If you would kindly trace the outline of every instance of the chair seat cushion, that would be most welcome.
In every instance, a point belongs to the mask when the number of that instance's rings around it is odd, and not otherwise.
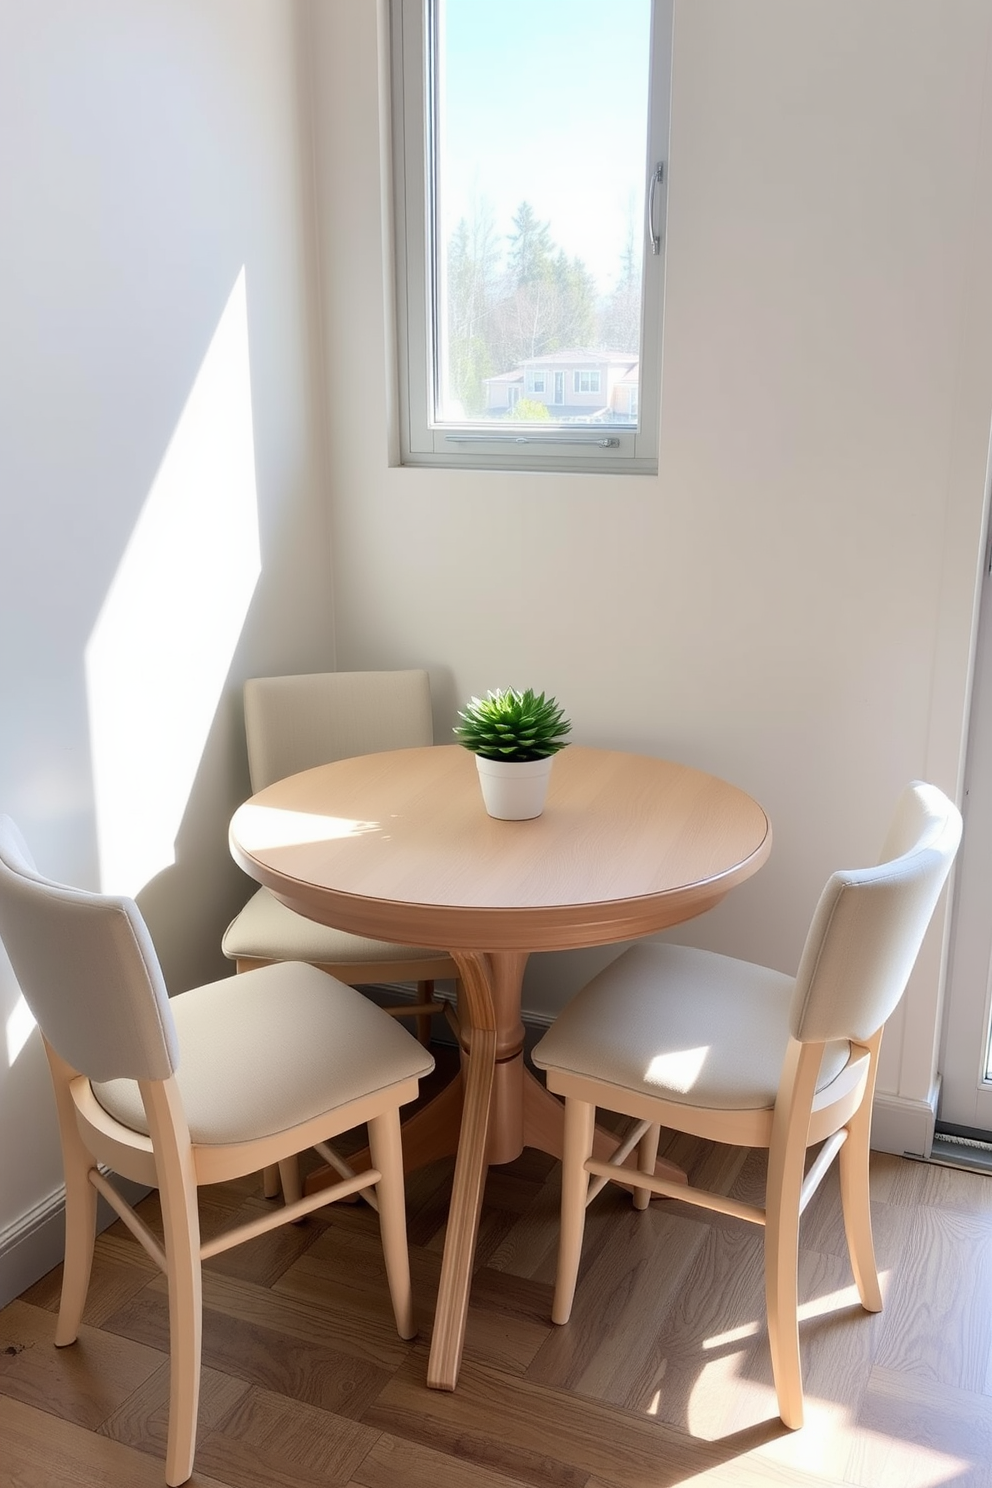
[[[795,979],[773,970],[711,952],[664,943],[640,943],[624,953],[595,978],[570,1002],[535,1048],[532,1058],[540,1068],[565,1070],[683,1105],[732,1110],[765,1109],[774,1106],[789,1038],[789,1010]],[[850,1047],[845,1040],[827,1044],[817,1089],[829,1084],[849,1061]]]
[[[311,966],[293,962],[265,967],[190,990],[171,999],[181,1055],[176,1073],[193,1143],[211,1145],[236,1143],[276,1134],[358,1098],[414,1076],[425,1076],[433,1067],[433,1058],[406,1030],[362,994]],[[130,1129],[148,1135],[148,1127],[137,1084],[129,1079],[93,1084],[94,1095],[107,1112]]]
[[[272,961],[299,960],[319,964],[352,963],[380,963],[392,960],[435,959],[444,952],[420,947],[408,947],[355,935],[314,922],[286,907],[267,890],[261,887],[252,897],[227,928],[222,940],[222,951],[231,959]]]

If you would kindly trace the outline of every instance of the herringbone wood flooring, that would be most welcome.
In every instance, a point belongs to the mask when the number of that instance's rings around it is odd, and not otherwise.
[[[439,1163],[408,1180],[409,1234],[421,1333],[411,1344],[399,1341],[392,1325],[373,1213],[363,1205],[340,1206],[206,1263],[201,1429],[193,1484],[204,1488],[625,1488],[850,1484],[865,1488],[992,1488],[992,1180],[878,1154],[874,1164],[874,1227],[887,1307],[875,1318],[860,1311],[847,1266],[835,1182],[829,1179],[804,1216],[801,1276],[807,1426],[791,1435],[777,1419],[763,1321],[760,1231],[669,1202],[637,1214],[620,1190],[606,1190],[590,1211],[582,1276],[572,1322],[562,1330],[548,1322],[556,1238],[557,1166],[541,1154],[526,1152],[518,1162],[489,1174],[463,1371],[454,1394],[427,1391],[424,1380],[452,1165]],[[100,1238],[84,1328],[76,1346],[56,1351],[52,1339],[60,1276],[55,1270],[0,1313],[0,1484],[5,1488],[138,1488],[161,1484],[168,1382],[165,1284],[119,1223]],[[678,1138],[667,1149],[698,1178],[747,1198],[761,1192],[763,1157]],[[203,1233],[266,1205],[257,1181],[203,1191]]]

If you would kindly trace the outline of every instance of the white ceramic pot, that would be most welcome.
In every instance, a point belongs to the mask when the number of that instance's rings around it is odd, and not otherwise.
[[[475,755],[486,811],[491,817],[507,820],[531,819],[540,815],[544,807],[553,756],[526,762],[494,760]]]

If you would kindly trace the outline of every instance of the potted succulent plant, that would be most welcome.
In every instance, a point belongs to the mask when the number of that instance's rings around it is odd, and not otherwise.
[[[473,697],[460,715],[454,733],[460,744],[475,754],[487,814],[501,819],[520,820],[539,816],[543,809],[553,755],[568,745],[565,736],[572,727],[555,698],[529,689],[522,691],[511,689],[490,690],[484,699]]]

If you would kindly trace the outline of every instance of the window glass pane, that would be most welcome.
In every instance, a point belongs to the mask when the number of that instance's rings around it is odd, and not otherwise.
[[[433,420],[437,425],[604,423],[632,430],[637,426],[651,32],[651,0],[504,0],[497,6],[474,0],[436,0],[431,74],[435,131],[430,182],[433,310]]]

